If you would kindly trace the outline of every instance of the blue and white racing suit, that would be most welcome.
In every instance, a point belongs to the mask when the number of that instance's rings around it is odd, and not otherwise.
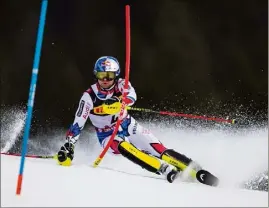
[[[120,97],[123,93],[125,79],[118,79],[115,84],[110,90],[104,90],[100,87],[98,83],[91,85],[91,87],[84,92],[80,100],[79,105],[76,112],[74,121],[67,133],[67,136],[71,137],[71,141],[74,145],[79,138],[81,131],[84,127],[88,117],[95,128],[100,145],[104,148],[109,140],[114,130],[115,126],[119,113],[114,115],[106,114],[102,114],[102,115],[94,113],[93,109],[103,104],[107,100],[114,96]],[[159,157],[166,149],[161,143],[150,131],[139,124],[133,117],[128,114],[126,109],[124,112],[124,118],[114,139],[108,151],[115,154],[119,154],[117,147],[119,142],[124,140],[130,142],[139,149],[143,151],[151,154],[155,156]],[[134,104],[137,98],[135,90],[129,81],[127,97],[127,105],[130,106]]]

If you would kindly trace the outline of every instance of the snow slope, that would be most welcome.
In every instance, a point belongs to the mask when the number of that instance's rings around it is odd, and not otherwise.
[[[168,148],[172,148],[186,155],[220,178],[220,187],[216,188],[203,185],[178,181],[172,184],[168,183],[161,177],[145,171],[121,156],[114,156],[107,154],[98,168],[91,168],[92,164],[101,150],[94,132],[86,127],[83,131],[79,141],[76,146],[75,155],[72,167],[59,167],[54,160],[26,158],[22,191],[22,196],[16,196],[15,194],[20,162],[20,157],[7,156],[1,155],[1,206],[20,206],[34,206],[38,207],[55,206],[67,207],[90,206],[117,206],[121,207],[148,206],[154,207],[205,206],[214,206],[223,207],[227,206],[256,207],[268,207],[268,192],[242,189],[242,185],[258,174],[268,170],[268,127],[251,127],[234,131],[221,125],[206,129],[195,124],[195,129],[186,127],[186,124],[156,121],[158,122],[142,122],[142,126],[149,127],[152,131]],[[17,142],[23,130],[24,116],[19,118],[16,108],[10,115],[8,110],[1,118],[1,152],[9,151],[13,146],[13,151],[17,149]],[[35,135],[29,138],[28,148],[29,154],[54,154],[63,143],[66,129],[60,130],[53,128],[48,133]],[[14,116],[18,119],[11,120]]]
[[[71,167],[63,167],[59,166],[52,160],[26,158],[22,192],[20,196],[15,195],[17,178],[20,160],[20,157],[9,156],[1,155],[1,206],[5,207],[10,206],[26,206],[28,207],[33,206],[38,207],[59,206],[63,207],[72,206],[78,207],[79,206],[117,206],[121,207],[148,206],[157,207],[164,206],[219,206],[268,207],[268,193],[266,192],[234,188],[219,188],[211,187],[200,184],[180,182],[180,180],[172,184],[160,179],[163,177],[153,175],[138,168],[134,171],[128,171],[128,163],[120,157],[114,159],[126,167],[124,172],[120,170],[116,171],[106,167],[102,163],[100,168],[92,168],[89,164],[75,164]]]

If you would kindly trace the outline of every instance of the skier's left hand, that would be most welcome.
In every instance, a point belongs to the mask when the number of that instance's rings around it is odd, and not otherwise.
[[[60,149],[57,154],[57,156],[58,164],[61,165],[66,166],[70,166],[72,161],[74,157],[74,144],[70,143],[71,142],[66,142]]]

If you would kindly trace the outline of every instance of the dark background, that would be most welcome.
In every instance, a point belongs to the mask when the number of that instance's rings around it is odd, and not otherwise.
[[[82,92],[90,86],[94,80],[92,73],[94,63],[100,56],[109,55],[117,57],[121,64],[123,73],[125,65],[125,4],[131,4],[131,62],[130,81],[137,91],[138,99],[136,106],[140,107],[181,112],[214,115],[220,116],[229,115],[235,116],[240,114],[259,119],[267,119],[268,103],[268,7],[267,0],[196,0],[142,0],[132,1],[110,0],[49,0],[35,99],[33,123],[66,126],[72,122]],[[1,107],[18,105],[25,108],[27,103],[41,3],[39,0],[2,0],[0,4],[0,29]]]

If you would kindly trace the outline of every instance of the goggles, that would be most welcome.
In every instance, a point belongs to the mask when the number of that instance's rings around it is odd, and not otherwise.
[[[113,80],[117,77],[116,76],[115,72],[97,72],[96,74],[96,78],[100,80],[104,80],[105,79],[109,81]]]

